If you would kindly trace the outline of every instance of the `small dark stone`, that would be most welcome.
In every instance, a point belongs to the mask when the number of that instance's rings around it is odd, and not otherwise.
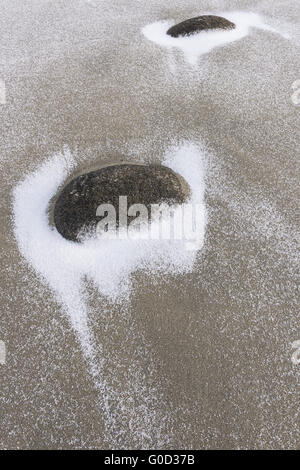
[[[222,29],[226,30],[235,28],[235,24],[226,19],[222,17],[210,15],[205,15],[186,20],[171,27],[166,33],[171,36],[176,38],[182,36],[186,36],[205,30]]]
[[[145,205],[150,213],[151,204],[165,203],[169,204],[184,203],[188,198],[190,193],[189,186],[183,178],[172,170],[164,166],[156,165],[121,164],[102,168],[74,178],[60,193],[54,207],[54,223],[59,233],[68,240],[79,241],[83,233],[93,233],[101,217],[96,217],[96,212],[99,205],[109,203],[113,205],[118,215],[119,203],[119,196],[127,196],[128,208],[133,204],[139,203]]]

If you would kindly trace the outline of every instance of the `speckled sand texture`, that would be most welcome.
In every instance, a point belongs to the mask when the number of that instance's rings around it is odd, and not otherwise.
[[[1,177],[0,244],[1,273],[0,366],[0,449],[143,449],[299,449],[299,364],[292,358],[300,337],[299,303],[299,107],[295,82],[299,79],[299,2],[295,0],[165,0],[137,1],[69,0],[6,0],[1,3],[0,32],[1,83],[6,87],[0,98],[0,155]],[[188,182],[194,202],[198,205],[199,222],[193,251],[180,242],[151,244],[146,241],[94,244],[90,241],[80,246],[64,239],[49,224],[49,209],[57,192],[69,179],[104,165],[123,162],[167,165]],[[166,31],[172,24],[203,14],[222,15],[237,24],[235,30],[206,32],[186,38],[167,38]]]

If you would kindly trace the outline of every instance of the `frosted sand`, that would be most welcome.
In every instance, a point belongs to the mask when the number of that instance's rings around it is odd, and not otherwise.
[[[0,424],[0,448],[188,448],[298,448],[299,370],[292,345],[299,341],[299,108],[292,99],[299,76],[299,2],[292,0],[234,0],[229,4],[222,0],[203,1],[200,12],[198,0],[109,2],[102,0],[70,2],[66,0],[24,2],[13,0],[2,2],[0,54],[7,104],[0,107],[1,208],[0,212],[1,306],[0,341],[5,342],[5,364],[1,364],[0,402],[4,417]],[[68,175],[114,162],[167,163],[197,186],[206,216],[204,244],[195,253],[160,245],[155,253],[145,244],[135,252],[130,245],[117,246],[118,260],[109,246],[97,250],[92,245],[74,248],[49,229],[46,208],[50,198]],[[249,24],[252,11],[253,26],[242,25],[240,31],[248,32],[241,39],[221,44],[202,54],[197,40],[192,67],[182,49],[153,42],[141,32],[146,25],[173,23],[208,12],[229,15],[238,9]],[[264,28],[254,26],[258,18],[262,19]]]
[[[156,22],[146,26],[142,30],[145,37],[161,46],[168,48],[180,48],[184,54],[187,61],[190,65],[196,65],[200,56],[209,52],[215,48],[222,47],[247,36],[253,28],[261,29],[267,31],[280,34],[286,39],[290,38],[289,34],[281,32],[266,24],[263,18],[257,14],[249,12],[221,12],[216,15],[225,18],[232,22],[236,25],[235,29],[224,31],[217,30],[213,31],[204,31],[185,37],[174,38],[166,34],[167,30],[176,23],[171,21]],[[206,12],[202,14],[212,14]]]
[[[28,175],[17,187],[14,194],[14,212],[15,234],[21,252],[29,264],[37,273],[52,289],[58,300],[62,304],[71,324],[79,338],[83,353],[87,359],[100,394],[100,400],[107,419],[108,431],[117,446],[113,421],[113,413],[109,406],[112,392],[106,383],[101,367],[95,360],[94,338],[89,327],[88,308],[86,304],[84,282],[92,282],[102,296],[106,297],[112,302],[122,303],[129,299],[131,288],[131,276],[138,269],[146,270],[152,277],[157,272],[165,275],[192,272],[198,250],[203,246],[206,220],[204,201],[204,163],[205,157],[202,151],[195,146],[188,143],[178,148],[170,149],[162,162],[183,176],[190,186],[192,194],[190,204],[197,204],[198,216],[197,232],[192,251],[187,249],[185,240],[139,240],[135,239],[121,240],[86,240],[81,244],[65,240],[54,228],[50,227],[47,213],[50,201],[75,165],[75,161],[70,152],[52,157],[33,173]],[[164,445],[161,416],[156,417],[151,411],[151,422],[139,421],[137,410],[133,409],[132,426],[137,434],[138,427],[140,437],[146,436],[146,441],[155,442],[160,448]],[[154,400],[155,390],[144,390],[141,383],[138,392],[147,400]],[[123,412],[129,413],[130,409],[123,403]]]

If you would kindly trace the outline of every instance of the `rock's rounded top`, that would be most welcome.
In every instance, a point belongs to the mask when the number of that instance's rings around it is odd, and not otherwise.
[[[235,28],[235,24],[226,19],[222,17],[210,15],[201,16],[189,19],[175,25],[168,29],[167,34],[171,36],[176,38],[182,36],[188,36],[195,33],[206,30],[222,29],[224,30],[233,29]]]
[[[86,232],[93,233],[100,218],[96,216],[97,207],[102,204],[112,204],[118,214],[120,196],[127,196],[128,209],[132,204],[144,204],[150,213],[151,204],[166,203],[170,205],[184,203],[189,198],[190,190],[186,181],[179,175],[169,168],[159,165],[120,164],[103,167],[99,169],[79,176],[70,181],[59,194],[54,207],[54,223],[59,233],[67,240],[78,241],[81,234]]]

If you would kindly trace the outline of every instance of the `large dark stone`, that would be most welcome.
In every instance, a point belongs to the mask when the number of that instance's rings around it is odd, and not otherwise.
[[[235,28],[235,24],[226,19],[222,17],[210,15],[205,15],[186,20],[171,27],[166,33],[171,36],[176,38],[182,36],[186,36],[205,30],[223,29],[226,30]]]
[[[96,224],[102,218],[95,215],[99,205],[109,203],[113,205],[118,215],[119,203],[119,196],[127,196],[128,207],[137,203],[146,205],[149,212],[151,204],[165,203],[169,204],[184,203],[188,198],[190,193],[189,186],[183,178],[172,170],[164,166],[156,165],[121,164],[102,168],[77,177],[67,184],[58,197],[54,209],[54,222],[58,231],[64,238],[75,241],[79,241],[83,233],[95,233]]]

